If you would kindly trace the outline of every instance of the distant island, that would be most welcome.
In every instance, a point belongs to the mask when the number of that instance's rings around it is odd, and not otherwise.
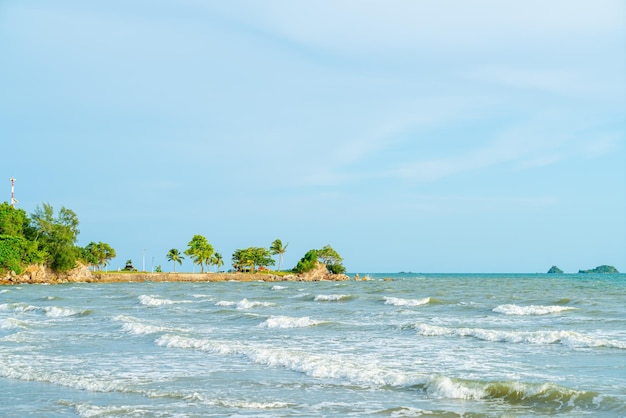
[[[605,273],[616,274],[620,272],[614,267],[609,265],[602,265],[593,269],[583,270],[579,270],[578,273],[585,273],[583,274],[592,273]]]
[[[602,273],[615,274],[619,274],[619,271],[615,267],[608,265],[602,265],[593,269],[579,270],[578,273],[581,274],[595,274]],[[562,274],[565,272],[555,265],[554,265],[546,272],[549,274]]]

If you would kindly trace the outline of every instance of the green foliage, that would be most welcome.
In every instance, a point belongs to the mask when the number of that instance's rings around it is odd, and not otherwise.
[[[274,265],[275,261],[271,257],[271,253],[267,248],[259,247],[250,247],[245,249],[236,249],[232,256],[232,263],[234,268],[238,271],[246,271],[250,270],[254,272],[256,267],[261,267]]]
[[[62,207],[57,216],[54,216],[54,211],[51,205],[44,203],[42,207],[37,207],[32,217],[32,222],[35,232],[35,240],[39,244],[39,249],[47,254],[46,263],[53,269],[59,271],[66,271],[76,267],[76,262],[81,253],[75,245],[79,231],[78,228],[78,219],[76,215],[72,210]]]
[[[310,271],[315,267],[318,260],[318,250],[309,250],[297,264],[295,268],[294,267],[294,272],[299,273],[297,274],[304,273]]]
[[[21,274],[22,270],[22,259],[23,249],[26,245],[26,241],[24,238],[5,235],[0,235],[0,272],[13,271],[17,274]]]
[[[270,247],[270,251],[272,255],[279,255],[279,258],[278,271],[280,271],[282,266],[283,256],[285,253],[288,246],[288,243],[284,245],[283,245],[281,239],[277,239],[272,242],[272,243]]]
[[[25,237],[26,234],[29,228],[30,221],[25,211],[21,209],[16,209],[6,202],[0,203],[0,235],[4,235],[18,237]]]
[[[313,269],[318,261],[324,263],[331,274],[342,274],[346,272],[346,268],[342,265],[343,259],[330,245],[326,245],[321,249],[308,251],[302,259],[298,263],[294,269],[294,272],[299,273],[304,273]]]
[[[207,240],[204,236],[200,235],[194,235],[191,240],[188,244],[188,248],[185,252],[186,255],[190,256],[195,264],[199,264],[201,268],[201,272],[204,273],[204,267],[205,263],[208,265],[214,252],[214,248]]]
[[[101,271],[108,263],[112,259],[116,257],[115,250],[108,244],[100,242],[96,243],[91,241],[82,251],[82,257],[85,262]]]
[[[346,268],[340,263],[336,263],[338,264],[328,264],[327,267],[330,273],[335,274],[345,274],[346,272]]]
[[[174,264],[174,272],[176,272],[176,263],[177,263],[182,266],[182,261],[184,258],[178,249],[174,248],[170,250],[169,251],[166,256],[168,261],[172,261]]]
[[[133,263],[131,259],[130,259],[126,261],[125,266],[123,269],[123,271],[129,271],[136,272],[137,270],[133,265]]]
[[[210,262],[212,265],[216,265],[217,271],[219,273],[221,265],[222,267],[224,263],[222,254],[218,252],[217,252],[213,254],[213,255]]]

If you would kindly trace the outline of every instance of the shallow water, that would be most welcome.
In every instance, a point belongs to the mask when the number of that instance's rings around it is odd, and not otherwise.
[[[32,285],[0,288],[0,416],[169,417],[239,416],[439,416],[443,417],[626,416],[626,275],[371,275],[371,281],[301,283],[297,282],[143,283],[75,284],[52,286]]]

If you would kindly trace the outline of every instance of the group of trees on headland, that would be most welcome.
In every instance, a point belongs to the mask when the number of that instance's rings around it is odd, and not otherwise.
[[[56,213],[51,205],[45,203],[37,207],[33,214],[29,217],[24,210],[15,208],[4,201],[0,206],[0,273],[12,271],[19,275],[26,266],[33,264],[42,264],[56,271],[62,272],[74,268],[78,261],[100,269],[116,256],[115,250],[108,244],[100,242],[91,242],[85,247],[76,246],[79,229],[79,223],[78,218],[72,210],[63,207]]]
[[[45,203],[37,207],[30,216],[23,210],[4,202],[0,206],[0,275],[13,271],[19,276],[27,266],[33,264],[44,265],[57,272],[63,272],[75,268],[80,262],[94,270],[103,270],[116,255],[115,251],[109,244],[101,242],[91,242],[84,247],[76,245],[79,232],[79,221],[77,215],[71,210],[63,207],[56,213],[51,205]],[[251,247],[235,250],[232,255],[232,263],[234,270],[241,272],[255,272],[277,264],[272,256],[278,256],[278,271],[282,269],[283,257],[287,250],[288,244],[284,244],[280,239],[275,239],[268,248],[260,247]],[[182,265],[182,260],[187,256],[204,271],[212,266],[219,272],[224,263],[223,255],[216,251],[203,235],[194,235],[187,245],[187,249],[182,253],[174,247],[166,255],[167,260],[173,263],[175,273],[177,264]],[[325,264],[331,273],[344,273],[343,260],[333,248],[328,245],[321,249],[308,251],[292,271],[299,273],[309,271],[319,262]],[[132,260],[127,260],[125,270],[137,270],[132,267]]]
[[[278,271],[281,271],[283,258],[289,244],[283,244],[280,239],[275,239],[268,248],[262,247],[252,247],[237,249],[232,254],[232,265],[234,270],[240,272],[255,272],[276,264],[272,256],[279,255]],[[215,251],[213,247],[203,235],[194,235],[183,254],[177,248],[172,248],[166,255],[168,261],[173,262],[174,272],[176,272],[176,264],[182,265],[184,255],[189,256],[193,263],[199,265],[203,274],[205,267],[216,266],[218,272],[224,263],[222,255]],[[346,269],[343,265],[343,258],[328,244],[321,249],[308,251],[291,272],[302,273],[309,271],[315,267],[317,262],[325,264],[330,272],[338,274],[345,273]]]

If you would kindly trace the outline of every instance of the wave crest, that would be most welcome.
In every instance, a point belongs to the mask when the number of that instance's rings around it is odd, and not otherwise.
[[[500,313],[507,315],[517,315],[521,316],[530,315],[547,315],[566,311],[573,310],[576,308],[565,306],[538,306],[534,305],[526,306],[520,306],[512,304],[507,304],[503,305],[500,305],[492,310],[493,312]]]
[[[424,324],[418,324],[415,327],[419,334],[425,336],[447,336],[470,337],[485,341],[498,342],[541,344],[560,344],[573,347],[583,347],[587,348],[602,347],[622,349],[626,349],[626,342],[598,338],[572,331],[515,331],[493,330],[478,328],[449,328]]]
[[[406,299],[394,297],[384,297],[385,303],[386,305],[401,306],[407,306],[412,307],[424,305],[431,303],[431,298],[429,297],[421,299]]]
[[[259,326],[265,328],[289,329],[290,328],[301,328],[314,326],[324,323],[321,321],[312,320],[310,317],[301,317],[297,318],[286,316],[272,316],[260,324]]]

